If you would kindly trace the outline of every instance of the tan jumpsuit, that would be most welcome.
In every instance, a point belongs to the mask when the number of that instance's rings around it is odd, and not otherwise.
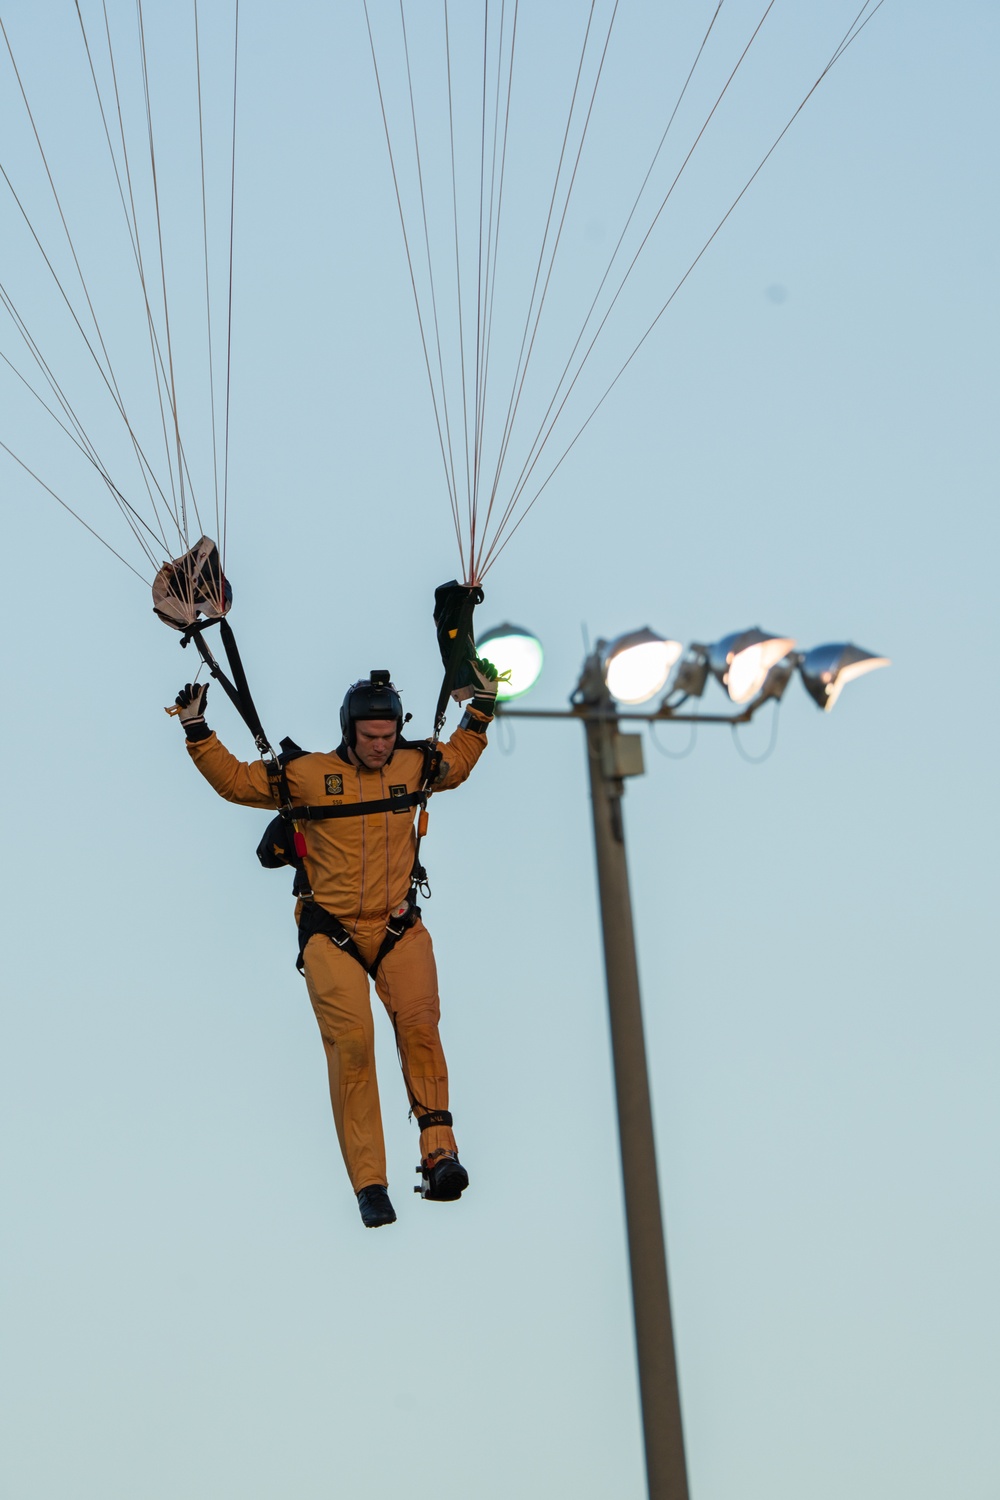
[[[387,1182],[367,972],[325,934],[313,934],[304,948],[305,979],[326,1052],[334,1121],[353,1190]],[[415,846],[414,808],[307,823],[305,867],[316,900],[344,924],[367,963],[373,961],[381,945],[388,920],[408,899]],[[394,1026],[407,1092],[415,1114],[448,1109],[448,1072],[439,1037],[439,1001],[435,961],[429,933],[418,919],[383,960],[374,983]],[[384,767],[374,771],[351,763],[345,751],[304,755],[288,762],[286,773],[293,805],[319,806],[384,800],[420,789],[424,752],[403,742]],[[240,763],[213,734],[186,744],[198,769],[223,798],[245,806],[273,809],[277,799],[263,762]],[[446,744],[434,791],[449,790],[464,781],[486,746],[485,733],[459,727]],[[437,1149],[456,1150],[452,1129],[438,1125],[421,1133],[420,1148],[424,1159]]]

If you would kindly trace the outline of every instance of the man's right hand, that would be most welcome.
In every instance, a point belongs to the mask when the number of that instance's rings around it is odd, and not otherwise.
[[[209,683],[188,683],[181,689],[175,700],[178,711],[178,716],[188,738],[196,739],[205,737],[209,731],[204,718],[204,711]]]

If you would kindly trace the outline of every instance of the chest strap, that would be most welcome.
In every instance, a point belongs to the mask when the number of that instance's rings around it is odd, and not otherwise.
[[[295,821],[315,821],[347,817],[394,813],[419,806],[424,794],[418,791],[385,799],[329,806],[293,806],[288,811],[288,816]]]

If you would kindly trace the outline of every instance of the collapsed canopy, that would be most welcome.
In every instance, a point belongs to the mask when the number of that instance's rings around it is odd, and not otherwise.
[[[232,590],[223,573],[216,543],[203,535],[196,544],[179,558],[163,563],[152,584],[153,608],[158,617],[174,629],[184,632],[195,625],[200,614],[208,621],[215,621],[225,616],[232,604]]]

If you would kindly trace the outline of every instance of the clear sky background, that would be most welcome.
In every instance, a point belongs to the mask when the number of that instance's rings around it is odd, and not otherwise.
[[[1000,1493],[995,714],[997,13],[986,0],[888,0],[810,103],[490,574],[478,623],[531,626],[547,648],[534,703],[565,704],[584,656],[584,638],[648,624],[685,642],[759,623],[809,646],[839,638],[892,657],[890,668],[848,688],[831,716],[792,683],[781,711],[775,753],[749,764],[724,728],[670,761],[650,739],[625,805],[692,1495],[696,1500],[995,1500]],[[473,1186],[459,1205],[425,1205],[410,1193],[417,1154],[390,1034],[377,1017],[391,1188],[400,1220],[389,1232],[364,1232],[329,1116],[324,1057],[300,979],[286,875],[260,871],[253,854],[264,819],[216,800],[189,763],[164,706],[192,671],[140,584],[2,453],[5,780],[0,1494],[4,1500],[297,1500],[406,1493],[410,1500],[638,1499],[644,1488],[609,1049],[581,730],[544,722],[498,731],[471,781],[433,806],[427,847],[454,1111]],[[389,665],[417,728],[429,729],[440,670],[430,616],[434,586],[456,572],[456,558],[361,7],[243,0],[227,560],[237,599],[231,616],[273,737],[335,742],[337,707],[350,680]],[[680,189],[617,335],[626,353],[814,79],[857,8],[836,0],[803,8],[778,0],[734,94]],[[74,7],[15,0],[3,15],[103,317],[119,344],[125,386],[147,424],[141,319],[123,273],[123,224],[107,197]],[[585,302],[714,6],[624,0],[552,321]],[[156,0],[147,9],[177,329],[196,472],[207,476],[189,16]],[[536,179],[556,153],[585,5],[524,5],[526,121],[510,253],[538,246]],[[115,430],[7,198],[0,211],[0,277],[73,373],[93,430],[115,456]],[[117,546],[130,546],[122,520],[47,419],[38,424],[4,377],[0,436]],[[0,54],[0,157],[51,246],[59,240],[7,58]],[[205,7],[211,213],[215,248],[224,218],[228,6]],[[730,0],[712,75],[764,8]],[[251,740],[216,688],[209,720],[240,754]],[[415,32],[416,76],[433,89],[433,46]],[[768,749],[768,709],[741,748]],[[686,729],[666,727],[659,744],[678,754]],[[4,328],[0,348],[12,359],[18,338]]]

